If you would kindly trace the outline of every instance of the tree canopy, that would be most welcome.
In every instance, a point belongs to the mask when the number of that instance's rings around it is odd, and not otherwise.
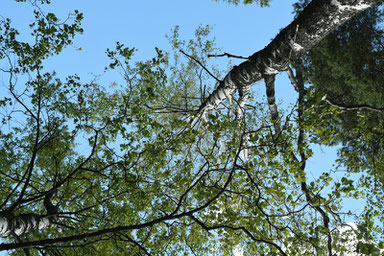
[[[298,16],[263,49],[248,57],[220,54],[210,34],[210,26],[197,27],[193,41],[180,38],[177,26],[168,37],[174,51],[165,52],[157,48],[155,56],[148,60],[132,62],[136,49],[117,42],[115,48],[105,50],[111,62],[105,64],[107,72],[117,70],[123,77],[123,84],[100,85],[96,79],[87,83],[75,74],[61,80],[54,70],[47,71],[45,64],[47,59],[62,52],[82,31],[83,14],[75,10],[64,23],[54,13],[44,13],[44,8],[50,1],[29,1],[35,8],[35,19],[30,25],[32,40],[26,40],[7,17],[0,20],[0,65],[5,93],[1,94],[0,165],[0,251],[7,251],[12,255],[231,255],[236,248],[246,255],[341,255],[350,251],[379,256],[384,246],[382,242],[383,172],[383,102],[381,84],[382,46],[380,8],[367,9],[380,1],[371,0],[313,1],[300,10]],[[310,177],[307,162],[313,154],[312,144],[341,145],[339,168],[348,167],[341,177],[335,175],[336,170],[327,170],[315,177]],[[275,74],[286,71],[297,94],[297,103],[289,109],[281,110],[275,100]],[[222,72],[209,64],[208,58],[221,56],[243,58],[244,62]],[[340,232],[347,224],[346,217],[353,218],[357,225],[351,229],[358,241],[355,248],[346,248]],[[367,199],[366,207],[360,216],[344,210],[343,201]],[[252,91],[253,83],[264,80],[267,100]],[[264,5],[269,1],[245,1]],[[360,173],[361,179],[353,179],[354,173]],[[241,1],[226,1],[237,4]]]

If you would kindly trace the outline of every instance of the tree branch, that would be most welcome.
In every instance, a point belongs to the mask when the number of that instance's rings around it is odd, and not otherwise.
[[[246,234],[248,236],[254,241],[256,242],[260,242],[265,243],[274,247],[279,250],[280,253],[285,256],[289,256],[282,250],[282,248],[275,243],[271,241],[265,239],[261,239],[257,238],[248,230],[244,227],[233,227],[228,225],[222,224],[221,225],[209,226],[207,225],[191,214],[191,215],[188,216],[193,220],[200,226],[204,229],[207,230],[226,229],[235,230],[233,231],[240,230]]]
[[[304,135],[305,131],[303,127],[303,103],[306,92],[304,89],[304,85],[303,76],[299,65],[297,65],[295,83],[298,89],[298,95],[299,93],[298,102],[298,119],[299,133],[297,143],[297,149],[300,154],[300,168],[302,172],[305,172],[306,162],[308,158],[304,151]],[[330,220],[327,214],[319,205],[315,204],[312,196],[308,188],[306,181],[301,181],[301,189],[305,196],[307,202],[315,211],[319,212],[323,220],[323,224],[326,230],[328,255],[331,256],[333,255],[332,250],[332,238],[329,226]]]
[[[201,62],[192,56],[186,53],[182,50],[180,50],[182,49],[178,50],[186,56],[190,58],[200,65],[206,72],[218,82],[221,82],[221,80],[219,79],[208,70]]]
[[[46,239],[35,241],[24,242],[18,243],[0,244],[0,251],[24,248],[30,248],[74,241],[80,241],[89,238],[93,238],[102,236],[107,234],[118,233],[124,231],[137,230],[153,226],[157,224],[166,222],[166,221],[178,219],[189,216],[202,210],[206,208],[219,198],[224,192],[231,182],[234,175],[235,169],[237,165],[237,160],[240,158],[241,146],[243,142],[242,136],[239,145],[240,145],[234,160],[233,166],[222,188],[211,198],[201,205],[191,210],[182,212],[178,214],[174,211],[173,213],[160,217],[144,223],[135,224],[126,226],[118,226],[110,228],[107,228],[93,232],[70,236]]]
[[[256,82],[260,80],[266,75],[276,74],[287,69],[292,60],[300,59],[303,55],[329,33],[356,14],[373,5],[381,2],[381,0],[345,0],[341,3],[336,0],[319,0],[310,2],[292,23],[285,28],[262,50],[255,53],[246,61],[233,68],[220,83],[218,87],[212,92],[204,103],[199,107],[198,112],[204,113],[213,109],[221,103],[227,95],[233,95],[237,89],[240,93],[249,91],[252,85]]]
[[[210,54],[208,55],[209,59],[211,57],[222,57],[235,58],[244,59],[248,60],[249,58],[250,57],[246,57],[235,55],[234,55],[224,52],[223,54],[219,54],[213,55],[215,54]]]
[[[382,113],[384,112],[384,108],[380,108],[374,107],[370,105],[366,104],[355,104],[349,105],[351,104],[346,105],[346,104],[337,103],[327,98],[325,98],[325,100],[328,104],[336,107],[340,109],[349,111],[354,110],[361,110],[365,109],[373,111],[380,113]]]
[[[276,135],[277,134],[279,134],[281,130],[280,127],[279,120],[279,116],[276,103],[275,102],[275,75],[269,75],[264,77],[265,84],[266,88],[266,92],[268,104],[270,111]]]
[[[291,66],[288,66],[286,72],[289,78],[289,79],[295,90],[295,91],[299,93],[299,87],[297,83],[296,79],[291,68],[289,67]]]

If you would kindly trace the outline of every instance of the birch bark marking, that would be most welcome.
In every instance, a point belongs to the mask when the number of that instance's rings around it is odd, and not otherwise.
[[[271,116],[273,122],[274,128],[276,134],[279,134],[280,132],[279,116],[277,106],[275,100],[275,75],[268,75],[264,77],[266,88],[266,92],[268,105],[270,110]]]
[[[42,230],[47,228],[51,223],[50,219],[48,217],[44,217],[34,214],[22,214],[18,216],[6,215],[2,214],[0,217],[0,237],[8,237],[14,235],[20,236],[29,233],[33,232],[37,230]]]
[[[300,14],[292,23],[285,28],[263,49],[255,53],[242,63],[237,66],[234,66],[201,106],[198,110],[199,115],[203,115],[208,111],[213,109],[222,102],[227,95],[233,95],[237,89],[240,95],[239,108],[243,107],[253,84],[267,75],[274,75],[282,71],[287,70],[289,64],[294,60],[300,59],[303,55],[329,33],[359,12],[364,10],[373,5],[382,2],[382,0],[313,0]]]

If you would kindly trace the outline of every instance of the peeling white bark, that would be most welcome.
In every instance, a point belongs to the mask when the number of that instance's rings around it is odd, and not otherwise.
[[[303,49],[305,48],[300,45],[296,43],[293,44],[293,49],[298,52],[299,51],[305,50]]]
[[[43,230],[47,228],[51,225],[51,221],[48,217],[44,217],[34,214],[24,214],[17,216],[0,216],[0,237],[19,236],[39,230]]]
[[[200,115],[204,115],[208,111],[212,110],[222,102],[226,96],[234,94],[236,90],[239,90],[240,100],[239,108],[243,107],[248,97],[250,89],[255,82],[260,80],[266,75],[272,75],[287,70],[289,64],[295,59],[299,59],[316,44],[329,33],[359,12],[373,5],[381,2],[381,0],[313,0],[300,14],[295,20],[278,34],[271,42],[268,46],[249,57],[248,60],[233,68],[215,90],[211,93],[207,99],[200,107],[198,111]],[[242,112],[238,110],[238,114]]]
[[[351,6],[351,5],[339,3],[341,2],[337,0],[332,0],[332,4],[335,6],[342,12],[353,9],[359,11],[365,10],[366,9],[370,7],[370,5],[365,3],[363,3],[356,5]]]

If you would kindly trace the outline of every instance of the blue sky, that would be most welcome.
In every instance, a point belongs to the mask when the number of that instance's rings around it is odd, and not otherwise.
[[[240,6],[233,6],[222,2],[218,3],[211,0],[114,0],[108,1],[74,0],[52,0],[52,5],[42,7],[45,10],[54,12],[60,17],[65,18],[66,14],[76,9],[85,14],[83,24],[84,34],[77,37],[74,42],[74,47],[68,47],[61,55],[50,60],[48,69],[56,70],[61,77],[76,73],[84,79],[92,78],[91,74],[101,74],[108,61],[105,52],[107,48],[114,48],[116,40],[128,46],[137,48],[136,58],[142,60],[150,58],[155,54],[154,47],[166,50],[170,48],[168,41],[165,36],[176,25],[180,25],[181,37],[189,39],[193,37],[194,30],[201,24],[214,26],[213,34],[216,39],[216,44],[225,51],[237,55],[248,56],[261,49],[268,44],[280,30],[291,22],[293,18],[293,4],[296,0],[273,0],[268,8],[261,8],[255,5]],[[28,3],[17,3],[12,0],[2,0],[0,14],[4,17],[10,17],[15,25],[22,33],[26,30],[33,17],[32,8]],[[308,159],[308,171],[315,176],[330,169],[335,158],[336,149],[323,148],[323,153],[319,148],[315,148],[315,158]],[[276,91],[278,100],[282,100],[284,105],[295,100],[296,95],[285,74],[281,74],[276,81]],[[75,49],[81,47],[81,52]],[[264,88],[261,88],[260,92],[264,92]]]
[[[128,46],[134,46],[140,50],[136,55],[139,59],[151,58],[154,53],[154,47],[165,49],[169,48],[165,35],[176,25],[180,25],[182,36],[191,38],[195,29],[200,24],[207,24],[214,25],[214,33],[218,45],[226,51],[234,54],[247,56],[266,46],[277,33],[292,20],[292,4],[296,1],[288,0],[272,1],[270,8],[262,8],[252,5],[236,7],[225,3],[217,3],[210,0],[147,0],[143,1],[135,0],[90,1],[85,0],[81,1],[68,0],[64,1],[53,0],[51,5],[43,8],[58,13],[59,17],[65,18],[67,13],[76,9],[84,13],[85,18],[83,24],[85,32],[75,40],[74,46],[83,48],[80,52],[71,47],[67,48],[60,57],[55,59],[55,69],[67,73],[77,73],[84,76],[90,72],[100,73],[108,60],[104,53],[107,48],[113,48],[117,40]],[[31,10],[27,4],[16,3],[12,0],[3,0],[1,15],[12,17],[13,23],[22,29],[26,29],[29,22],[33,18]]]

